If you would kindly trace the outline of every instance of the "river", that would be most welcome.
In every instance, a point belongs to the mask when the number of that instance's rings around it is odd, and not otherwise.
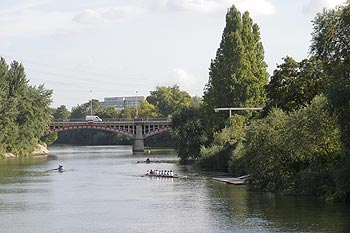
[[[133,156],[129,146],[102,146],[88,147],[58,146],[49,148],[52,154],[47,158],[29,158],[0,160],[0,233],[42,233],[53,232],[58,233],[117,232],[146,233],[150,232],[189,233],[267,232],[350,232],[350,206],[342,203],[325,203],[311,197],[282,196],[273,194],[248,191],[246,187],[229,185],[211,180],[211,174],[201,172],[189,166],[181,166],[176,163],[176,155],[169,153],[151,153],[149,157],[158,163],[136,163],[145,160],[146,156]],[[181,178],[151,178],[142,176],[147,169],[172,170],[179,174]],[[61,173],[49,170],[55,168],[61,163],[67,171]]]

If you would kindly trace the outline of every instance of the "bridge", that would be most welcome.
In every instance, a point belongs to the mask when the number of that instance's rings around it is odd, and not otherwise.
[[[53,133],[58,132],[77,129],[96,129],[114,132],[119,133],[125,135],[133,140],[133,153],[144,153],[144,139],[151,136],[170,130],[171,120],[167,119],[118,119],[116,120],[105,120],[101,122],[87,122],[82,120],[80,121],[59,121],[51,122],[49,126],[49,130],[45,132],[45,136]]]

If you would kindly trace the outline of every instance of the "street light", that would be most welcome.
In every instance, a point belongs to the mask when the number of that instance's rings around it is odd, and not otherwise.
[[[138,116],[138,91],[136,91],[136,103],[135,107],[136,105],[135,118],[139,117]]]
[[[93,106],[92,103],[92,90],[90,90],[91,100],[91,108],[90,106],[91,110],[90,108],[91,112],[91,117],[92,115],[92,111],[93,113],[92,106]]]
[[[124,96],[123,98],[124,112],[124,118],[126,118],[126,99]]]

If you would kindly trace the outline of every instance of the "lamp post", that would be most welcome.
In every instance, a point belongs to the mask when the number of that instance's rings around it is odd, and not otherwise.
[[[123,102],[124,114],[124,118],[126,118],[126,99],[127,98],[123,97]]]
[[[136,91],[136,99],[135,108],[136,106],[135,114],[135,118],[139,117],[138,116],[138,91]]]
[[[92,108],[93,104],[92,103],[92,90],[90,90],[91,100],[91,104],[90,108],[91,112],[90,111],[91,115],[91,117],[93,112]]]

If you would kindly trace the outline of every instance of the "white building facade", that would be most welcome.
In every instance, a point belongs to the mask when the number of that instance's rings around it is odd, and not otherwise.
[[[105,97],[103,102],[101,102],[102,108],[104,109],[107,107],[113,106],[115,109],[116,110],[122,110],[126,108],[135,108],[140,107],[141,101],[146,97],[142,96],[129,96],[127,97]]]

